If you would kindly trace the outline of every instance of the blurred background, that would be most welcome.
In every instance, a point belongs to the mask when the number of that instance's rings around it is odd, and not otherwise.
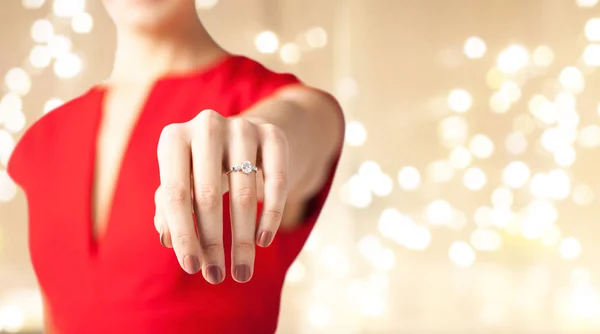
[[[278,333],[571,333],[600,332],[600,263],[598,254],[600,174],[596,165],[600,134],[600,4],[592,0],[197,0],[198,12],[215,38],[231,51],[253,57],[275,70],[293,72],[306,82],[334,93],[343,105],[347,119],[346,146],[334,188],[320,222],[301,255],[288,272]],[[30,123],[108,76],[114,45],[114,29],[98,1],[72,0],[0,0],[0,217],[0,332],[35,333],[41,329],[41,303],[28,257],[26,201],[4,170],[15,142]]]

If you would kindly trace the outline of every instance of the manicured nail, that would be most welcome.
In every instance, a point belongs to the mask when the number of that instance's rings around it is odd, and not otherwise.
[[[215,265],[210,265],[206,270],[208,281],[213,284],[217,284],[222,282],[223,276],[222,272],[219,266]]]
[[[272,240],[273,235],[272,232],[267,231],[263,231],[259,236],[258,245],[262,247],[266,247],[269,246]]]
[[[247,265],[236,265],[234,275],[235,275],[235,279],[240,282],[245,282],[249,280],[250,278],[250,267]]]
[[[167,247],[166,246],[164,239],[164,234],[161,230],[160,237],[160,243],[163,247]]]
[[[198,257],[191,255],[186,255],[183,260],[184,267],[185,271],[189,273],[189,274],[193,274],[197,273],[200,269],[200,263]]]

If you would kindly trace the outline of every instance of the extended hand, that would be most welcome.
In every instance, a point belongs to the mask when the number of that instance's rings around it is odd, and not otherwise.
[[[232,240],[232,275],[237,282],[247,282],[252,276],[255,253],[255,243],[266,248],[271,242],[280,224],[287,196],[288,146],[284,133],[277,127],[270,124],[256,124],[243,118],[228,119],[211,110],[205,110],[192,120],[186,123],[167,125],[162,132],[157,149],[161,184],[155,195],[156,205],[155,226],[161,237],[161,244],[174,249],[181,267],[191,275],[202,269],[205,279],[215,285],[224,279],[225,269],[223,238],[223,210],[222,195],[229,189],[230,197]],[[234,171],[227,173],[232,166],[241,166],[246,160],[255,165],[259,163],[264,182],[257,182],[256,171]],[[258,194],[262,195],[264,186],[263,210],[260,223],[256,225]],[[198,225],[194,226],[193,213]]]

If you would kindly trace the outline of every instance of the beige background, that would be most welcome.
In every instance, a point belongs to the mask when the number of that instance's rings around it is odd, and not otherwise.
[[[600,300],[595,289],[598,285],[598,194],[597,150],[583,148],[580,140],[573,144],[577,159],[561,169],[569,176],[568,198],[544,202],[557,209],[558,217],[549,231],[562,231],[549,245],[522,237],[523,219],[516,219],[509,228],[485,228],[503,241],[500,250],[489,252],[475,250],[476,259],[471,266],[466,249],[467,268],[460,267],[448,255],[454,241],[470,242],[474,249],[494,242],[471,240],[471,233],[478,228],[474,214],[479,206],[492,206],[492,192],[502,185],[503,168],[516,159],[528,164],[533,175],[560,168],[539,142],[544,130],[554,125],[542,125],[529,110],[528,103],[535,94],[544,94],[552,101],[558,92],[569,92],[557,79],[565,66],[576,66],[585,76],[585,90],[575,96],[578,132],[590,125],[598,125],[598,74],[580,58],[589,42],[584,33],[587,20],[600,15],[600,7],[582,8],[577,5],[595,1],[555,0],[220,0],[213,9],[199,11],[212,34],[230,50],[257,58],[274,69],[296,73],[307,82],[335,93],[343,102],[348,122],[359,121],[367,130],[367,141],[361,146],[349,145],[357,136],[351,130],[334,190],[317,229],[291,273],[284,294],[280,333],[519,333],[600,331]],[[74,51],[85,59],[83,71],[73,79],[57,79],[51,67],[32,75],[33,88],[23,101],[28,125],[41,115],[46,100],[55,97],[70,99],[109,74],[114,29],[97,1],[88,1],[87,9],[95,20],[91,34],[74,34],[67,20],[52,18],[58,30],[73,39]],[[0,203],[0,324],[15,313],[14,305],[25,311],[24,327],[35,328],[38,324],[34,277],[28,261],[26,241],[26,202],[21,191],[12,201]],[[478,192],[467,189],[463,183],[464,168],[449,169],[454,175],[448,182],[438,182],[427,172],[430,162],[447,160],[451,151],[439,135],[444,118],[460,116],[470,124],[465,138],[484,133],[494,143],[494,153],[487,159],[474,159],[470,166],[481,168],[488,181]],[[24,9],[20,0],[0,0],[0,76],[15,66],[31,67],[24,61],[34,44],[29,33],[34,20],[51,16],[51,5],[34,10]],[[503,50],[514,44],[522,45],[530,52],[540,45],[546,45],[554,51],[554,60],[548,67],[535,65],[532,59],[515,75],[502,76],[519,84],[521,95],[505,114],[494,113],[488,102],[495,90],[485,80]],[[259,53],[253,39],[265,28],[276,32],[282,44],[301,40],[308,29],[317,26],[324,28],[328,37],[325,47],[303,52],[299,64],[285,64],[277,53],[269,55]],[[383,236],[377,225],[382,210],[394,207],[431,232],[431,242],[423,251],[411,250]],[[386,196],[376,196],[363,208],[351,205],[370,191],[359,185],[376,184],[381,177],[347,185],[364,161],[375,161],[391,179],[392,191]],[[453,228],[432,223],[425,209],[436,199],[445,199],[464,220]],[[466,113],[452,112],[446,102],[449,92],[458,87],[469,91],[474,102]],[[507,152],[505,141],[509,133],[523,131],[523,120],[534,126],[534,131],[525,131],[528,148],[518,156]],[[396,178],[400,169],[409,165],[417,167],[424,183],[415,191],[405,191]],[[462,50],[466,39],[478,35],[488,46],[483,58],[470,60]],[[526,186],[514,192],[513,212],[520,212],[534,197]],[[560,248],[565,236],[578,239],[582,251],[568,261],[570,239]],[[368,248],[364,236],[375,236],[383,248]],[[346,202],[348,191],[355,200]]]

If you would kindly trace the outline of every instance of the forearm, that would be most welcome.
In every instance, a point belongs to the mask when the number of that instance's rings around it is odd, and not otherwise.
[[[253,122],[273,124],[283,131],[287,140],[289,149],[288,202],[302,202],[315,194],[322,186],[326,179],[330,164],[343,139],[343,115],[337,103],[331,96],[317,90],[301,87],[284,90],[248,111],[242,116]]]

